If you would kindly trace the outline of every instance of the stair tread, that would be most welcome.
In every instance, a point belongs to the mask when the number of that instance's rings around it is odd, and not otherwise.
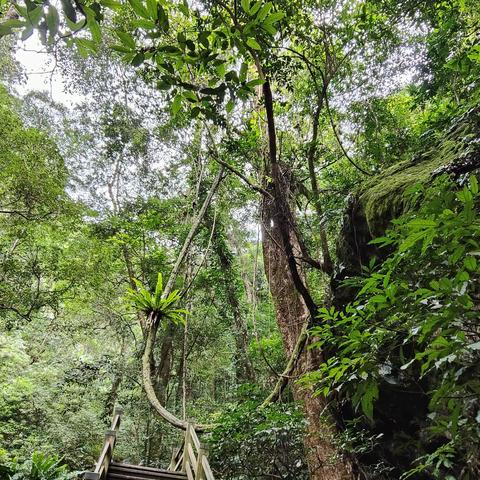
[[[153,467],[149,467],[141,465],[137,465],[125,463],[117,462],[111,462],[110,467],[111,468],[122,468],[133,469],[149,471],[155,472],[159,472],[164,473],[162,472],[174,473],[176,474],[180,472],[171,472],[167,470]]]
[[[151,480],[151,477],[140,476],[142,474],[125,472],[113,473],[109,472],[107,475],[107,479],[116,480]],[[178,480],[187,478],[186,475],[178,475],[177,472],[160,471],[158,476],[155,477],[156,479],[161,480]]]
[[[179,472],[174,472],[167,470],[123,463],[111,462],[107,477],[113,480],[117,479],[132,480],[182,480],[186,478],[186,474]]]

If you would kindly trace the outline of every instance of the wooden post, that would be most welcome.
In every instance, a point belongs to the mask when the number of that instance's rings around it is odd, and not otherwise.
[[[190,423],[188,423],[186,428],[184,444],[183,451],[182,472],[186,472],[186,464],[188,460],[188,447],[191,442],[191,428],[192,428]]]
[[[121,421],[121,417],[123,413],[123,408],[119,407],[115,407],[112,420],[111,427],[112,430],[118,430],[120,426]],[[116,423],[117,415],[118,416],[118,420]]]
[[[113,448],[116,438],[116,431],[114,430],[106,430],[105,433],[105,440],[109,442]]]
[[[119,421],[117,425],[119,426],[120,425],[120,421],[121,417],[122,416],[124,411],[122,407],[117,406],[114,410],[114,419],[117,416],[119,416]]]
[[[116,431],[114,430],[106,430],[105,435],[105,440],[106,444],[108,442],[110,446],[109,450],[106,455],[105,463],[106,471],[108,471],[108,467],[113,457],[113,451],[116,441]]]
[[[175,467],[176,449],[175,447],[172,447],[172,455],[170,464],[168,469],[172,471]]]
[[[201,442],[198,454],[197,463],[197,468],[195,474],[195,480],[204,480],[206,479],[203,464],[203,458],[208,456],[208,450],[206,446],[204,446]]]

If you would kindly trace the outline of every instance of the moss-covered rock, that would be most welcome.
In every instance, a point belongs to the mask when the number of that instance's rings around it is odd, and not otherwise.
[[[480,107],[475,107],[453,121],[447,131],[430,130],[423,135],[423,149],[412,159],[393,166],[371,179],[349,198],[337,244],[337,268],[333,279],[334,303],[339,307],[352,300],[353,292],[348,289],[338,287],[342,280],[360,273],[362,268],[377,251],[369,242],[375,237],[383,235],[392,220],[414,206],[408,193],[409,188],[417,184],[427,184],[440,174],[449,173],[457,176],[480,169]]]
[[[400,163],[391,167],[365,184],[357,194],[358,200],[364,212],[369,229],[372,236],[382,235],[391,220],[402,213],[411,206],[409,202],[408,189],[418,183],[424,184],[429,182],[441,173],[450,173],[459,174],[468,172],[480,167],[480,107],[470,110],[454,121],[448,132],[440,134],[430,131],[425,134],[424,150],[410,161]]]

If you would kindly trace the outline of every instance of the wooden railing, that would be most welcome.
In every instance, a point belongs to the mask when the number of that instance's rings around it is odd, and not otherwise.
[[[215,480],[208,461],[208,452],[205,446],[201,443],[193,426],[188,424],[182,445],[173,455],[169,468],[170,471],[179,472],[184,472],[187,476],[188,480]]]
[[[111,461],[113,457],[113,452],[116,441],[116,435],[120,426],[120,422],[123,411],[121,408],[116,408],[114,412],[111,428],[105,432],[105,442],[95,468],[94,472],[85,472],[83,476],[84,480],[103,480],[106,478]]]

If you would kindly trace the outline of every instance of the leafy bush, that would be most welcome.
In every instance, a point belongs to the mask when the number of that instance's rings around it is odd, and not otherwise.
[[[77,473],[69,473],[66,465],[61,465],[61,459],[55,455],[50,455],[35,451],[32,455],[31,459],[24,463],[13,462],[11,465],[11,473],[9,477],[10,480],[67,480],[75,477]]]
[[[248,400],[231,407],[218,419],[218,425],[209,440],[210,446],[210,461],[216,477],[226,480],[243,480],[255,478],[263,479],[276,478],[301,480],[309,478],[308,476],[303,448],[304,420],[294,405],[287,404],[273,405],[261,410],[257,401]]]
[[[402,479],[419,475],[452,480],[480,478],[480,318],[478,309],[480,296],[479,258],[480,252],[480,217],[478,213],[480,198],[477,179],[472,176],[462,188],[445,178],[441,178],[429,189],[418,185],[410,192],[421,206],[416,212],[412,211],[399,218],[385,236],[372,242],[392,252],[378,268],[373,261],[364,277],[352,279],[347,283],[360,287],[357,299],[342,310],[323,309],[320,315],[322,323],[311,332],[318,340],[316,347],[326,346],[333,353],[314,375],[310,375],[305,381],[318,382],[318,391],[327,396],[339,393],[373,426],[377,420],[375,405],[382,400],[382,394],[393,385],[397,392],[411,390],[418,395],[417,413],[423,415],[412,438],[423,444],[422,448],[415,446],[416,461],[411,468],[403,471]],[[422,401],[425,405],[424,413],[421,407]]]

